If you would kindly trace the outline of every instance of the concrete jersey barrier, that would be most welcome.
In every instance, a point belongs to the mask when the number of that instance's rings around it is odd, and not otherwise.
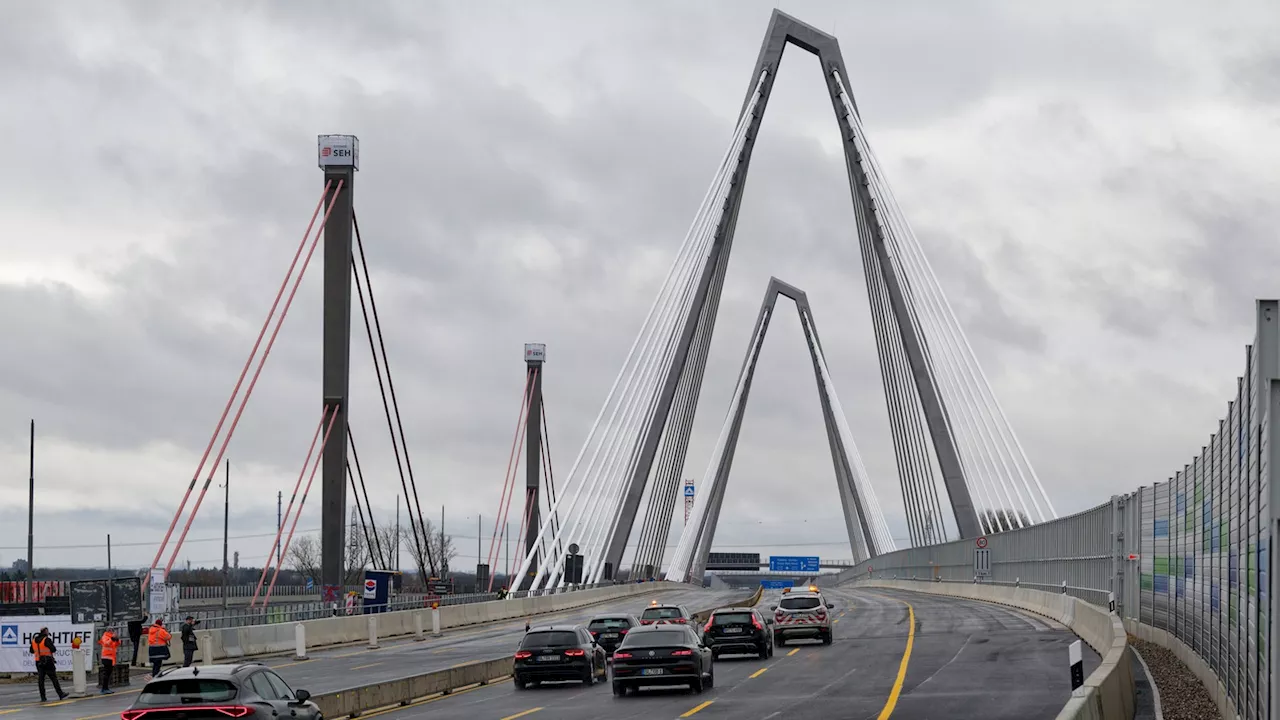
[[[513,656],[496,658],[458,665],[450,668],[392,680],[384,681],[337,691],[314,695],[310,698],[320,709],[324,717],[334,720],[345,717],[354,717],[384,707],[407,704],[417,699],[442,694],[477,684],[481,685],[510,676],[513,669]],[[761,597],[762,589],[758,589],[753,595],[742,602],[729,604],[754,606]],[[695,611],[695,617],[703,620],[721,604]],[[660,583],[670,589],[677,583]],[[648,590],[652,591],[655,583],[648,583]]]
[[[369,637],[369,618],[375,618],[377,637],[383,638],[415,634],[420,626],[431,629],[431,609],[424,608],[365,615],[340,616],[306,621],[197,631],[200,647],[196,654],[197,661],[206,662],[293,651],[296,646],[296,625],[303,625],[308,648],[366,641]],[[444,606],[439,609],[441,629],[523,618],[576,608],[625,597],[631,597],[676,589],[688,589],[689,585],[664,581],[619,585],[543,596]],[[181,643],[176,631],[170,644],[173,657],[181,658]]]
[[[881,587],[940,595],[946,595],[1016,607],[1056,620],[1069,628],[1100,655],[1101,662],[1098,668],[1086,678],[1082,687],[1074,693],[1057,717],[1058,720],[1133,720],[1135,713],[1134,680],[1132,676],[1126,632],[1120,618],[1104,609],[1068,595],[999,585],[896,580],[859,580],[854,583],[860,587]]]

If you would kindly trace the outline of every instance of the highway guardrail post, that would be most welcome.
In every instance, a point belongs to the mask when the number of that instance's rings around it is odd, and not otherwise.
[[[433,637],[441,637],[441,625],[439,605],[438,603],[433,603],[431,608],[432,616],[432,633]]]
[[[421,612],[414,612],[414,621],[415,641],[421,641],[425,639],[424,634],[424,624],[422,614]]]
[[[367,619],[368,629],[368,647],[373,649],[378,647],[378,642],[377,619],[375,614],[370,614]]]
[[[197,647],[200,652],[200,656],[203,664],[208,665],[214,664],[212,648],[212,637],[210,631],[200,631],[196,633]]]

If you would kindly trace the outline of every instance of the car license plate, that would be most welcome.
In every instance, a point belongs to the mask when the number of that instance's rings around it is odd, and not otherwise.
[[[615,639],[620,635],[617,633],[605,633],[601,635],[601,638],[606,639]]]
[[[641,670],[641,674],[646,676],[661,675],[663,674],[664,670],[663,668],[645,668]]]
[[[744,629],[735,627],[730,627],[728,628],[724,628],[724,632],[728,634],[742,633]]]
[[[545,655],[539,657],[538,661],[542,662],[553,661],[560,661],[560,655]]]

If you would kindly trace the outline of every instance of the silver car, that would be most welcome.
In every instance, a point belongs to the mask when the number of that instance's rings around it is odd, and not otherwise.
[[[829,645],[832,641],[832,610],[834,605],[827,602],[816,586],[810,586],[806,589],[784,589],[780,604],[770,607],[774,612],[774,624],[773,629],[776,646],[784,646],[788,640],[795,638],[816,638]]]

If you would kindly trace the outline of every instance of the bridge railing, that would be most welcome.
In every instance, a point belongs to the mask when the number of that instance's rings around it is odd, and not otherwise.
[[[1214,695],[1225,716],[1264,720],[1280,705],[1280,686],[1271,673],[1278,660],[1272,620],[1278,609],[1271,549],[1279,532],[1280,486],[1272,476],[1280,465],[1280,302],[1258,301],[1256,339],[1246,352],[1244,372],[1217,430],[1194,458],[1168,480],[1111,498],[1109,502],[1058,520],[977,539],[902,550],[882,555],[833,576],[819,576],[820,583],[865,579],[901,579],[928,582],[982,582],[1057,590],[1105,607],[1113,597],[1129,632],[1154,638],[1178,651]]]

